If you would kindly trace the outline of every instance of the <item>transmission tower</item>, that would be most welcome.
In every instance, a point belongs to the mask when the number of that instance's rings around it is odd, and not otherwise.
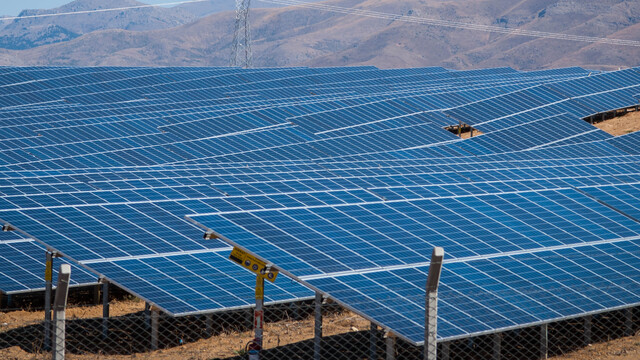
[[[232,46],[232,52],[230,64],[232,66],[237,66],[245,68],[251,67],[252,63],[251,38],[249,19],[249,9],[251,0],[236,0],[236,7],[235,28]]]

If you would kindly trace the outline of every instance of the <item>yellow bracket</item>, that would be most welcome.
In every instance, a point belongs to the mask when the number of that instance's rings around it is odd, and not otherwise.
[[[47,281],[51,282],[52,280],[52,265],[53,267],[52,261],[46,261],[45,276],[45,281]]]
[[[263,278],[273,283],[276,279],[278,275],[279,271],[273,267],[268,267],[266,263],[243,250],[236,247],[235,246],[228,258]]]

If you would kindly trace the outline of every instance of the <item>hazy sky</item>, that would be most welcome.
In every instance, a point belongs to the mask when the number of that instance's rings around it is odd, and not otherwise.
[[[18,15],[22,9],[47,9],[54,8],[72,2],[72,0],[22,0],[18,1],[8,0],[2,0],[0,3],[0,15]],[[166,3],[176,1],[174,0],[144,0],[142,1],[138,0],[138,1],[151,4]],[[108,2],[108,0],[103,1]]]

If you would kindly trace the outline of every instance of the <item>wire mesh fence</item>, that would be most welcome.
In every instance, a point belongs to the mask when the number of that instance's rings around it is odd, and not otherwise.
[[[193,316],[175,317],[163,314],[137,299],[125,298],[110,302],[111,317],[103,318],[101,305],[69,306],[65,328],[65,351],[67,359],[250,359],[248,345],[253,338],[253,309],[247,309]],[[634,307],[594,315],[491,334],[438,343],[438,359],[541,359],[547,357],[561,359],[609,359],[625,359],[619,355],[640,356],[640,336],[635,335],[640,327],[640,311]],[[320,360],[365,359],[423,359],[423,349],[393,337],[360,316],[325,299],[322,305],[322,336],[318,342],[315,330],[315,305],[313,300],[269,306],[265,310],[264,339],[260,359],[316,359]],[[43,308],[4,308],[0,314],[0,357],[4,359],[53,359],[55,325],[52,325],[51,340],[46,339]],[[565,355],[582,351],[590,355],[575,357]],[[610,345],[617,339],[623,341],[622,345]]]

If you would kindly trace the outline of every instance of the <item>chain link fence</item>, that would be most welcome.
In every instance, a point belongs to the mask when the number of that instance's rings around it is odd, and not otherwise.
[[[141,300],[125,296],[110,301],[110,317],[102,317],[102,305],[85,304],[81,306],[71,303],[67,311],[65,331],[65,351],[67,359],[223,359],[232,360],[249,359],[249,344],[253,337],[253,309],[237,310],[206,315],[179,317],[168,316],[149,307]],[[555,322],[515,330],[438,343],[438,359],[539,359],[547,357],[557,359],[610,359],[628,359],[622,355],[640,356],[640,336],[635,335],[640,326],[640,309],[630,308],[590,316]],[[264,339],[260,359],[282,360],[423,359],[423,349],[388,335],[362,317],[326,299],[322,305],[322,336],[318,343],[315,336],[315,305],[313,300],[269,306],[265,307]],[[44,309],[29,303],[2,309],[0,316],[0,359],[52,359],[54,344],[45,339]]]

